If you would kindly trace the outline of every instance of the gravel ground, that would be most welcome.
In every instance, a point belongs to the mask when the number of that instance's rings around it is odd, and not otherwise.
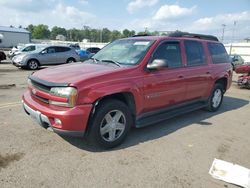
[[[42,128],[23,112],[21,104],[21,96],[25,89],[27,77],[32,71],[18,69],[6,61],[0,64],[0,187],[102,187],[166,187],[171,188],[188,187],[193,188],[200,187],[204,188],[233,187],[237,186],[213,179],[208,173],[214,158],[225,160],[250,168],[250,125],[249,121],[250,107],[250,90],[237,88],[235,81],[225,96],[223,104],[218,112],[212,113],[201,110],[186,114],[152,126],[139,129],[133,129],[124,143],[117,148],[107,151],[102,151],[87,145],[84,139],[68,138],[61,137],[54,133]],[[233,78],[236,80],[237,74]]]

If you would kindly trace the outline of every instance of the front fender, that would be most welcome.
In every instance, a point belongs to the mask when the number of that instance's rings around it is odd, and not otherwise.
[[[126,82],[122,83],[110,84],[106,84],[102,86],[97,87],[89,88],[81,92],[78,97],[78,100],[80,104],[92,104],[96,102],[98,100],[103,98],[114,94],[125,93],[131,93],[134,98],[134,100],[136,108],[136,113],[138,113],[142,111],[143,107],[143,96],[142,92],[136,83]]]

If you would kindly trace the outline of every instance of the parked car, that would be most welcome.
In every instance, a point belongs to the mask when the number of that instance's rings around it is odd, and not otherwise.
[[[238,81],[237,82],[238,86],[245,88],[246,88],[250,89],[250,63],[248,63],[244,65],[240,65],[236,67],[235,72],[239,74],[240,72],[242,75],[238,77]]]
[[[134,37],[117,40],[106,46],[89,60],[84,63],[79,63],[59,66],[52,69],[39,70],[28,77],[28,88],[23,95],[23,106],[28,115],[36,119],[39,124],[46,128],[50,127],[55,132],[62,135],[79,136],[85,135],[90,142],[105,148],[109,148],[119,145],[126,137],[131,127],[139,128],[144,126],[151,125],[184,113],[203,108],[213,112],[218,110],[221,106],[224,94],[231,84],[232,80],[232,69],[228,55],[223,45],[213,36],[178,32],[167,36],[154,36]]]
[[[43,44],[27,44],[23,46],[19,46],[17,49],[16,47],[12,48],[13,49],[9,52],[8,56],[11,60],[14,56],[24,53],[27,53],[40,49],[44,48],[49,45]]]
[[[101,50],[100,48],[96,47],[92,47],[88,48],[85,50],[91,53],[95,54]]]
[[[91,53],[89,51],[85,50],[81,50],[83,49],[79,50],[76,50],[80,57],[80,61],[84,61],[90,58],[91,57]]]
[[[0,63],[2,60],[6,60],[6,56],[4,52],[2,51],[0,51]]]
[[[69,47],[63,46],[51,46],[31,52],[30,53],[22,54],[15,56],[12,60],[13,65],[18,66],[16,67],[28,68],[32,70],[38,69],[40,65],[41,66],[46,65],[51,65],[67,63],[75,62],[80,60],[79,56],[74,49]]]
[[[69,47],[74,48],[76,50],[81,50],[81,49],[78,43],[74,44],[70,44]]]
[[[243,65],[244,64],[244,60],[240,55],[234,54],[235,55],[230,55],[230,57],[232,61],[233,70],[235,70],[236,67],[240,65]]]

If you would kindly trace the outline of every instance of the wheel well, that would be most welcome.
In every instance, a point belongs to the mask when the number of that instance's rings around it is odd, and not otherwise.
[[[225,92],[227,88],[227,78],[224,77],[219,79],[214,83],[220,83],[223,87],[223,91]]]
[[[136,108],[133,94],[128,92],[125,92],[121,93],[117,93],[105,96],[97,100],[98,103],[102,102],[108,99],[114,99],[119,100],[125,103],[128,107],[132,113],[132,115],[135,115],[136,113]]]
[[[76,61],[76,59],[72,57],[70,57],[66,60],[68,61],[72,59],[74,61]]]
[[[100,103],[104,102],[109,99],[115,99],[121,101],[127,105],[132,114],[133,120],[134,121],[135,121],[136,111],[136,107],[134,97],[132,93],[128,92],[124,92],[122,93],[117,93],[105,96],[101,98],[100,98],[93,103],[93,108],[91,112],[91,114],[88,121],[87,131],[88,133],[89,129],[90,118],[92,118],[94,114],[95,110],[98,106]]]
[[[39,66],[40,66],[40,63],[37,59],[33,58],[31,59],[30,60],[29,58],[28,63],[33,60],[37,61]]]

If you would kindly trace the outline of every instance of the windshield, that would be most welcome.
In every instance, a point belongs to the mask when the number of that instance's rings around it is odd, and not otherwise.
[[[132,65],[137,64],[144,56],[148,48],[152,45],[154,41],[152,40],[143,40],[137,39],[139,40],[131,39],[125,39],[121,40],[117,40],[108,45],[92,57],[100,61],[105,60],[109,60],[114,62],[118,62],[119,64]]]

